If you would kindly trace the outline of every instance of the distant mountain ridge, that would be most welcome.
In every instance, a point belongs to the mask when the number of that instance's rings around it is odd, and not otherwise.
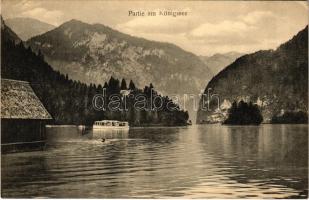
[[[217,74],[218,73],[227,66],[233,62],[238,58],[243,55],[243,53],[235,52],[230,52],[226,53],[217,53],[211,56],[200,56],[201,60],[208,66],[213,73],[213,74]]]
[[[6,25],[10,27],[23,41],[25,41],[32,37],[39,35],[55,28],[55,26],[39,20],[31,18],[19,17],[17,18],[10,18],[5,20]]]
[[[234,62],[223,70],[209,82],[204,92],[206,95],[209,89],[212,94],[219,94],[221,105],[221,110],[216,109],[216,99],[210,101],[211,111],[202,110],[202,102],[201,100],[197,118],[197,123],[209,123],[222,122],[226,116],[226,109],[231,106],[231,102],[241,100],[250,101],[259,105],[262,111],[264,122],[271,122],[273,118],[280,116],[288,112],[302,112],[308,115],[308,26],[290,40],[280,46],[275,50],[268,50],[260,51],[240,57]]]
[[[201,89],[201,85],[205,85],[212,76],[212,73],[206,65],[195,55],[189,52],[183,50],[175,45],[167,43],[151,41],[141,38],[134,37],[120,32],[100,24],[89,24],[76,20],[71,20],[44,34],[34,37],[27,41],[27,45],[36,51],[40,50],[45,57],[46,61],[55,69],[63,73],[67,74],[72,78],[87,83],[99,83],[111,76],[119,78],[131,79],[136,80],[137,85],[142,86],[152,82],[157,89],[165,94],[199,93]]]
[[[170,96],[176,94],[182,95],[185,94],[198,94],[203,90],[202,86],[206,84],[213,75],[210,69],[194,54],[186,51],[173,44],[153,41],[128,35],[112,29],[101,24],[89,24],[76,20],[71,20],[64,23],[58,27],[44,34],[32,38],[25,43],[35,51],[41,51],[45,59],[54,69],[59,71],[64,74],[68,74],[70,78],[86,83],[103,84],[103,80],[107,80],[111,76],[119,79],[134,80],[135,84],[139,87],[152,83],[159,93]],[[185,107],[190,113],[190,115],[195,121],[196,111],[193,111],[193,105]]]

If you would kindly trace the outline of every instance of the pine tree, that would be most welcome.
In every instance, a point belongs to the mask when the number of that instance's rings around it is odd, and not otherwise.
[[[123,78],[121,82],[121,90],[127,90],[127,85],[125,79]]]
[[[120,90],[119,80],[112,77],[111,77],[109,81],[108,86],[110,94],[119,94]]]
[[[132,80],[130,80],[129,87],[130,90],[135,90],[136,89],[135,85]]]

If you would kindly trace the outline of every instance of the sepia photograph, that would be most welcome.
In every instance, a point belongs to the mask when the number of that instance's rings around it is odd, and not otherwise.
[[[138,199],[308,199],[308,25],[309,9],[307,1],[265,1],[123,0],[1,0],[1,199],[57,198]]]

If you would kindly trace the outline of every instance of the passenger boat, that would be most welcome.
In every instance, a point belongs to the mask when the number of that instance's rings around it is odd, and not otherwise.
[[[129,123],[124,121],[108,120],[104,120],[100,121],[95,121],[93,125],[93,129],[102,129],[100,130],[109,129],[118,129],[116,130],[120,129],[122,130],[123,129],[129,129]]]

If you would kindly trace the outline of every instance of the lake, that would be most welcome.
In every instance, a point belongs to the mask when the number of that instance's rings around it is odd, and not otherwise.
[[[75,127],[52,127],[47,129],[48,143],[44,151],[5,154],[1,156],[2,184],[1,183],[2,197],[33,197],[78,198],[161,198],[169,197],[200,198],[308,198],[308,125],[268,125],[258,126],[240,126],[198,125],[180,128],[135,128],[128,131],[94,132],[90,130],[80,130]],[[102,137],[106,138],[105,143],[100,142]]]

